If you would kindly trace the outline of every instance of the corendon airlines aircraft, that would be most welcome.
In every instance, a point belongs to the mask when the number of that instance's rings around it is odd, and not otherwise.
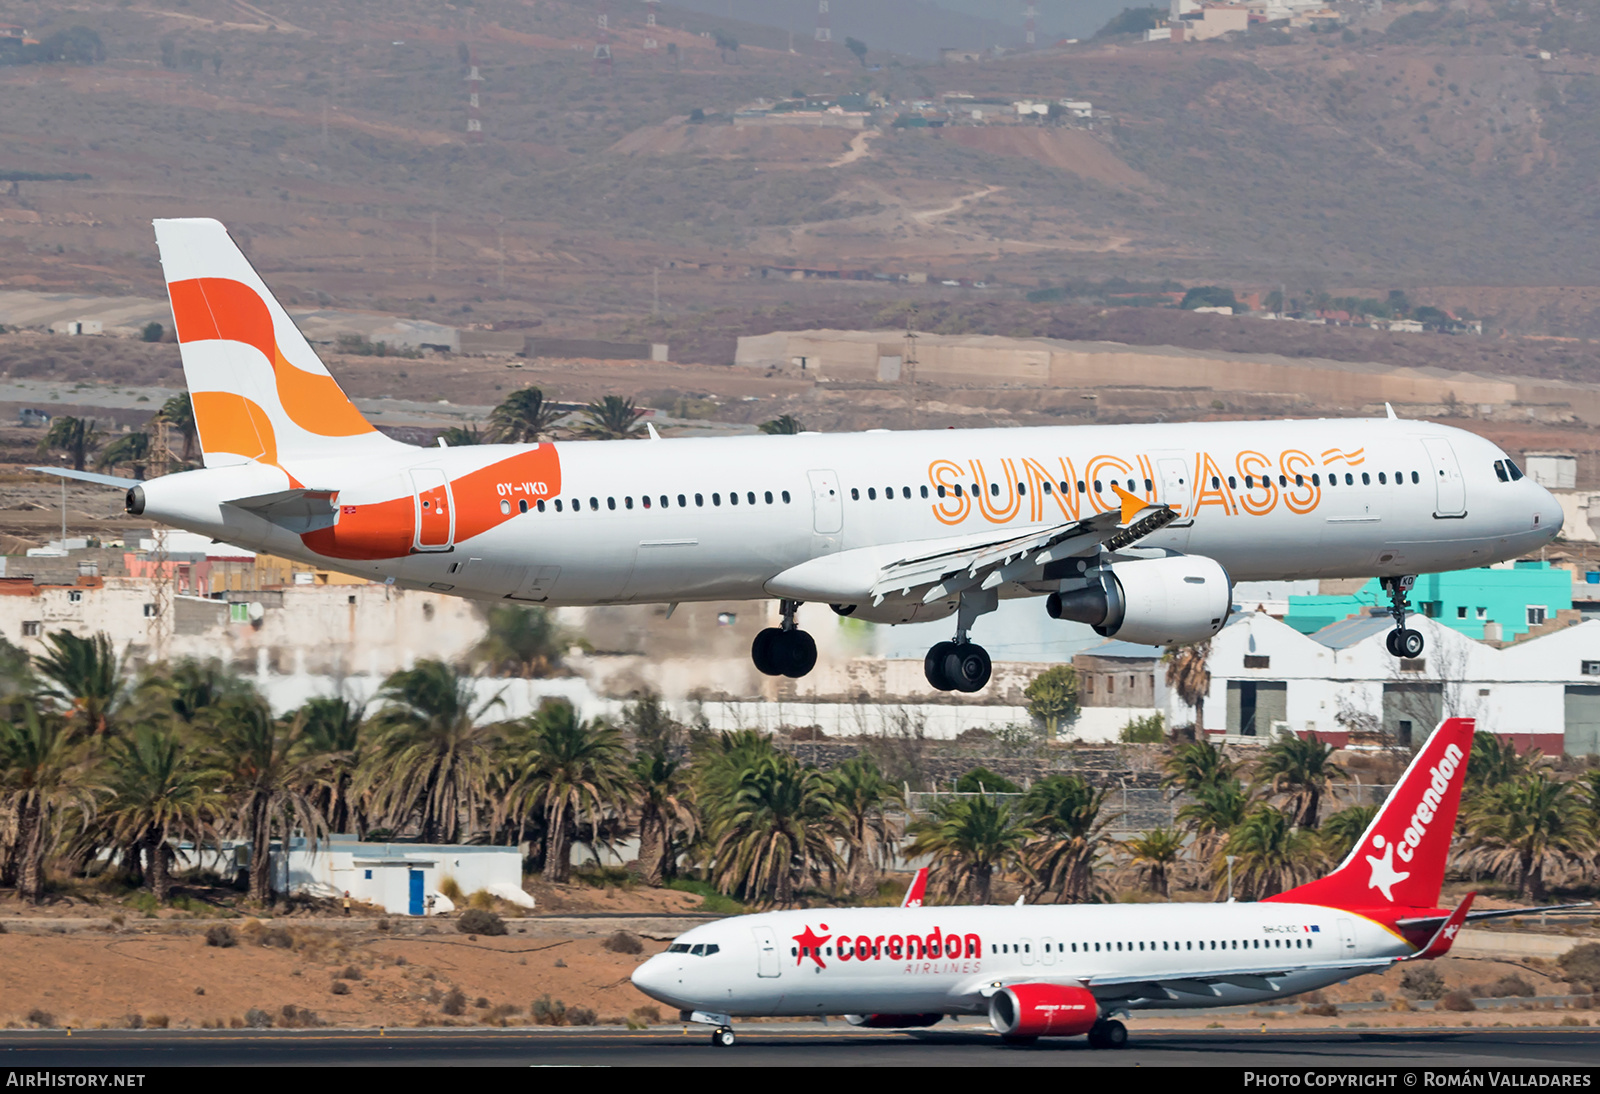
[[[923,1027],[946,1015],[987,1014],[994,1030],[1011,1042],[1087,1033],[1094,1047],[1121,1047],[1127,1031],[1114,1015],[1140,1009],[1176,1009],[1259,1003],[1307,991],[1400,962],[1444,956],[1464,921],[1519,913],[1470,913],[1471,893],[1452,912],[1437,906],[1471,744],[1474,721],[1450,718],[1431,735],[1344,863],[1321,879],[1255,903],[924,907],[787,911],[738,917],[695,928],[635,970],[632,983],[654,998],[682,1010],[685,1019],[714,1025],[713,1044],[733,1044],[732,1017],[847,1014],[857,1024],[886,1028]]]
[[[1232,580],[1380,575],[1392,599],[1391,652],[1415,657],[1424,640],[1404,623],[1412,576],[1517,557],[1551,540],[1561,528],[1560,505],[1490,442],[1453,428],[1394,419],[1208,423],[658,440],[648,442],[412,447],[379,434],[348,399],[218,221],[191,219],[154,222],[205,467],[148,481],[128,491],[127,511],[243,546],[413,588],[555,606],[778,597],[783,625],[760,633],[751,654],[761,672],[799,678],[816,664],[816,642],[794,623],[801,602],[827,603],[839,614],[888,624],[956,617],[953,640],[932,646],[924,664],[932,687],[975,692],[989,681],[990,659],[968,630],[1003,597],[1044,597],[1049,614],[1131,642],[1170,645],[1200,642],[1220,630],[1230,610]],[[50,473],[126,488],[126,479],[41,467]]]

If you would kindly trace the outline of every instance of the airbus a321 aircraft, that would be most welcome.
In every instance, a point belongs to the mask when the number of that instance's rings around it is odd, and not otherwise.
[[[824,603],[840,614],[889,625],[955,616],[954,636],[927,651],[925,674],[934,689],[975,692],[989,682],[990,658],[968,631],[1004,597],[1042,597],[1049,614],[1131,642],[1179,646],[1212,637],[1229,616],[1234,579],[1381,576],[1390,594],[1395,655],[1417,656],[1424,639],[1404,624],[1412,575],[1510,560],[1549,542],[1561,528],[1560,505],[1490,442],[1453,428],[1394,419],[1208,423],[678,439],[646,442],[412,447],[380,434],[353,405],[217,220],[185,219],[154,222],[205,468],[161,477],[128,490],[127,511],[246,547],[411,588],[548,605],[779,598],[782,624],[758,634],[751,655],[762,673],[802,677],[816,664],[816,642],[794,623],[801,602]],[[127,479],[42,467],[52,473],[126,489]]]
[[[681,1010],[685,1020],[713,1025],[713,1044],[733,1044],[732,1017],[848,1014],[852,1022],[880,1028],[925,1028],[947,1015],[987,1015],[993,1029],[1011,1043],[1029,1043],[1039,1037],[1087,1034],[1093,1047],[1122,1047],[1128,1034],[1116,1015],[1142,1009],[1179,1009],[1258,1003],[1300,993],[1402,962],[1444,956],[1464,921],[1519,914],[1518,910],[1470,913],[1471,893],[1453,911],[1437,907],[1475,725],[1471,719],[1448,719],[1428,739],[1348,857],[1328,876],[1256,903],[981,906],[880,908],[785,911],[735,917],[692,929],[635,970],[632,983],[652,997]]]

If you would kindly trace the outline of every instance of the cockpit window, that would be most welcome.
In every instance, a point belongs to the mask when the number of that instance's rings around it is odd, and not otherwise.
[[[719,951],[719,946],[716,944],[706,944],[704,951],[704,956],[711,956],[717,954]]]
[[[690,952],[690,945],[681,943],[674,943],[668,946],[667,953],[686,953]]]
[[[1493,466],[1498,478],[1502,482],[1509,482],[1510,480],[1505,465],[1505,461],[1496,460]]]
[[[672,943],[668,947],[666,952],[680,954],[688,953],[692,956],[710,956],[718,953],[720,948],[717,944],[698,944]]]
[[[1523,473],[1517,465],[1511,460],[1507,459],[1505,463],[1512,481],[1518,481],[1524,477]]]

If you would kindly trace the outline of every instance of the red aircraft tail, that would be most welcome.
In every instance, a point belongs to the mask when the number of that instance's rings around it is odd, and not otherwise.
[[[928,867],[923,867],[918,869],[903,899],[901,908],[917,908],[923,905],[928,875]]]
[[[1373,913],[1375,918],[1390,919],[1404,909],[1435,909],[1439,898],[1474,732],[1473,719],[1451,717],[1440,724],[1406,770],[1355,847],[1340,866],[1325,877],[1266,899],[1275,902],[1311,904]]]

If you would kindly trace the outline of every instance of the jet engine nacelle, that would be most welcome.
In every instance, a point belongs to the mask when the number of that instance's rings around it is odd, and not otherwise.
[[[1178,555],[1163,558],[1118,562],[1088,575],[1090,583],[1086,588],[1050,594],[1046,606],[1051,617],[1087,623],[1099,634],[1137,644],[1169,646],[1195,644],[1216,635],[1231,612],[1231,580],[1218,562],[1203,556]]]
[[[929,1027],[943,1019],[943,1013],[928,1013],[926,1014],[896,1014],[844,1015],[850,1024],[858,1027],[889,1029]]]
[[[1005,1037],[1071,1036],[1088,1033],[1099,1018],[1099,1005],[1091,992],[1080,986],[1036,983],[1024,983],[1005,988],[990,997],[989,1016],[992,1028]]]

